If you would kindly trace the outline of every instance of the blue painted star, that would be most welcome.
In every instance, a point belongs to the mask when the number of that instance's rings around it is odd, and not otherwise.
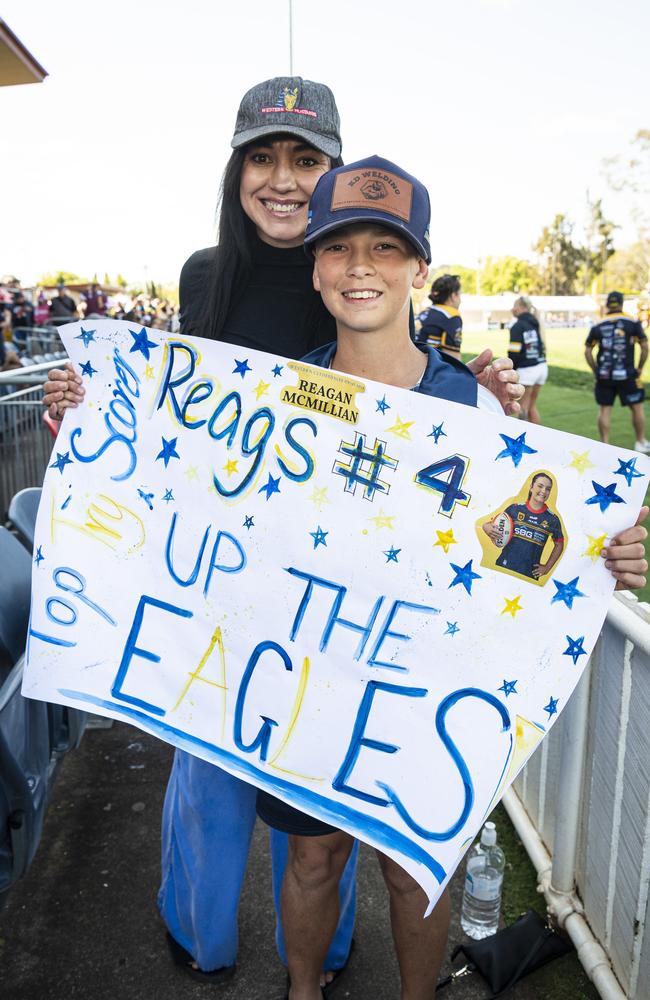
[[[36,555],[34,560],[37,566],[39,566],[40,562],[44,561],[44,557],[42,553],[42,546],[38,546]]]
[[[504,679],[502,686],[498,688],[499,691],[503,691],[506,698],[511,694],[519,693],[516,690],[516,686],[517,680],[508,681]]]
[[[448,589],[459,584],[463,585],[467,593],[471,595],[471,590],[473,581],[482,577],[472,571],[472,560],[470,559],[463,568],[453,563],[449,564],[456,574]]]
[[[538,451],[530,447],[525,443],[526,432],[523,432],[519,437],[513,438],[504,434],[499,435],[505,443],[506,448],[496,455],[497,459],[510,457],[517,468],[524,454],[533,454]]]
[[[57,458],[55,462],[49,468],[57,468],[61,474],[62,474],[67,464],[72,464],[72,461],[69,457],[69,451],[63,454],[57,452]]]
[[[247,530],[251,530],[249,529],[254,526],[254,520],[252,516],[246,516],[243,525]]]
[[[272,370],[274,377],[280,376],[282,372],[283,367],[278,364],[276,364],[276,365]]]
[[[154,497],[154,493],[148,493],[138,487],[137,493],[145,502],[151,511],[154,509],[151,501]]]
[[[609,484],[606,488],[592,480],[592,482],[595,492],[594,496],[584,501],[588,505],[597,504],[600,508],[601,512],[605,512],[612,503],[625,503],[624,499],[616,494],[616,483]]]
[[[386,410],[391,408],[389,403],[387,403],[385,393],[381,400],[377,399],[376,402],[376,412],[380,412],[385,415]]]
[[[386,562],[393,562],[398,563],[398,556],[402,549],[397,549],[393,546],[388,550],[384,550],[383,553],[386,557]]]
[[[174,501],[175,503],[175,499],[174,497],[171,489],[167,489],[164,494],[163,499],[166,502]]]
[[[163,459],[165,467],[166,469],[172,457],[179,459],[180,457],[176,450],[177,437],[168,441],[162,436],[162,449],[156,457],[156,460]]]
[[[578,590],[577,585],[580,577],[576,577],[567,584],[561,583],[555,580],[552,581],[557,589],[557,593],[552,598],[551,603],[560,602],[565,603],[568,608],[572,609],[574,599],[578,597],[585,597],[586,595]]]
[[[243,380],[245,376],[246,372],[252,370],[248,364],[247,359],[242,361],[235,359],[236,366],[233,370],[233,374],[240,374]]]
[[[139,351],[148,362],[150,359],[150,349],[160,347],[157,343],[149,339],[147,334],[147,330],[143,327],[140,332],[129,331],[133,338],[134,342],[130,349],[130,353]]]
[[[432,432],[428,436],[434,437],[435,443],[438,444],[440,436],[447,436],[445,431],[443,429],[444,422],[441,422],[440,425],[432,425]]]
[[[636,468],[636,456],[624,462],[620,459],[617,459],[619,467],[614,474],[624,476],[628,486],[631,486],[633,478],[640,478],[644,475]]]
[[[555,714],[557,714],[557,707],[559,699],[556,699],[551,696],[547,705],[543,710],[547,712],[549,720]]]
[[[566,638],[569,645],[566,651],[565,649],[564,654],[572,657],[574,665],[576,664],[580,655],[586,655],[586,652],[583,647],[584,636],[582,636],[577,639],[573,639],[567,635]]]
[[[267,483],[258,490],[258,493],[265,493],[267,501],[269,500],[273,493],[280,493],[279,485],[280,481],[280,477],[275,478],[269,473],[268,479]]]
[[[88,347],[90,342],[95,340],[94,335],[96,331],[95,330],[87,331],[81,328],[81,333],[73,339],[81,339],[84,347]]]
[[[447,628],[444,635],[450,635],[452,636],[461,630],[460,629],[457,622],[447,622]]]
[[[326,536],[330,533],[324,530],[318,525],[315,532],[311,532],[309,533],[314,540],[314,550],[321,544],[327,547]]]
[[[92,378],[93,374],[97,373],[97,370],[93,368],[91,362],[89,361],[81,365],[81,371],[83,375],[87,375],[88,377]]]

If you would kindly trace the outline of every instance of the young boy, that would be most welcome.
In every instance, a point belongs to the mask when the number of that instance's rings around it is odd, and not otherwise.
[[[415,346],[409,335],[410,290],[424,287],[431,257],[428,238],[430,207],[426,187],[398,166],[375,156],[331,171],[320,178],[311,200],[305,243],[314,256],[314,284],[337,323],[337,340],[305,357],[309,363],[501,413],[500,404],[455,357],[443,360],[435,348]],[[282,890],[282,914],[290,979],[289,1000],[320,1000],[319,974],[338,919],[338,882],[353,844],[353,837],[258,791],[257,812],[268,825],[289,833],[289,857]],[[391,859],[377,852],[389,893],[392,929],[402,980],[402,1000],[432,1000],[446,945],[450,908],[448,892],[443,894],[430,918],[424,919],[427,897],[413,878]],[[613,571],[628,586],[642,586],[644,529],[636,526],[619,536]]]

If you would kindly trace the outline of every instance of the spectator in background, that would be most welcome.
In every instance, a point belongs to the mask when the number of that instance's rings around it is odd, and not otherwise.
[[[57,287],[57,295],[51,299],[50,316],[55,319],[63,319],[76,320],[78,317],[78,312],[76,304],[74,300],[66,291],[64,283],[60,282]]]
[[[640,322],[623,313],[624,298],[622,292],[612,291],[607,296],[605,317],[591,328],[585,344],[585,359],[596,377],[595,392],[596,401],[599,405],[598,425],[601,441],[608,443],[613,403],[618,395],[622,405],[631,407],[632,422],[636,438],[635,450],[650,454],[650,442],[645,439],[645,420],[643,404],[646,393],[641,382],[641,373],[648,355],[648,341]],[[635,344],[641,345],[638,366],[635,361]],[[593,350],[598,345],[597,357],[594,361]]]
[[[18,328],[29,328],[33,326],[33,308],[30,302],[27,301],[22,291],[15,291],[13,298],[13,302],[11,308],[11,329],[14,330]]]
[[[85,317],[94,316],[101,317],[106,314],[107,301],[103,292],[95,281],[88,288],[83,297],[85,305]]]
[[[548,376],[548,366],[546,361],[545,346],[542,331],[537,312],[530,298],[521,295],[513,304],[512,311],[515,321],[510,330],[510,339],[508,355],[520,377],[520,381],[524,388],[524,394],[521,403],[520,418],[537,424],[541,423],[536,404],[539,393]]]
[[[37,326],[42,326],[47,325],[50,315],[50,306],[45,295],[45,291],[41,289],[38,294],[36,306],[34,308],[34,324]]]
[[[433,282],[429,296],[433,305],[422,319],[420,329],[417,336],[417,342],[435,348],[444,353],[459,360],[462,337],[462,319],[459,312],[461,285],[457,275],[444,274]]]

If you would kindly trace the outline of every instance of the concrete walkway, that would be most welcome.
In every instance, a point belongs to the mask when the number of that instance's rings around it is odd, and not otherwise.
[[[0,917],[0,996],[5,1000],[202,1000],[214,995],[223,1000],[280,1000],[284,995],[285,972],[275,954],[270,878],[266,854],[266,830],[258,823],[240,913],[241,943],[238,976],[226,987],[198,984],[171,963],[155,902],[159,875],[159,820],[172,750],[160,741],[118,722],[111,729],[88,730],[79,749],[68,756],[60,772],[39,852],[27,877],[15,886]],[[365,849],[359,865],[359,905],[355,950],[345,975],[333,995],[336,1000],[398,1000],[398,975],[391,942],[385,889],[372,851]],[[508,995],[511,1000],[544,1000],[567,995],[551,987],[545,969],[529,977]],[[446,1000],[481,1000],[490,994],[478,977],[466,977],[438,995]],[[454,917],[450,946],[463,939],[458,926],[462,873],[453,880]],[[565,959],[554,963],[554,982]],[[597,997],[590,989],[582,997]]]

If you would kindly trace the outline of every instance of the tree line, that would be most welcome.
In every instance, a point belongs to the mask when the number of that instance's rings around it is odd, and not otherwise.
[[[559,213],[542,231],[532,247],[533,259],[529,260],[513,256],[487,257],[473,268],[461,265],[439,265],[431,274],[432,279],[445,272],[459,274],[465,293],[492,295],[504,292],[547,295],[601,294],[615,288],[629,295],[650,294],[650,130],[639,130],[632,140],[628,151],[608,159],[603,163],[605,177],[611,192],[625,194],[638,239],[626,248],[615,248],[614,235],[619,226],[605,215],[601,199],[587,200],[587,219],[578,237],[575,223],[568,215]]]

